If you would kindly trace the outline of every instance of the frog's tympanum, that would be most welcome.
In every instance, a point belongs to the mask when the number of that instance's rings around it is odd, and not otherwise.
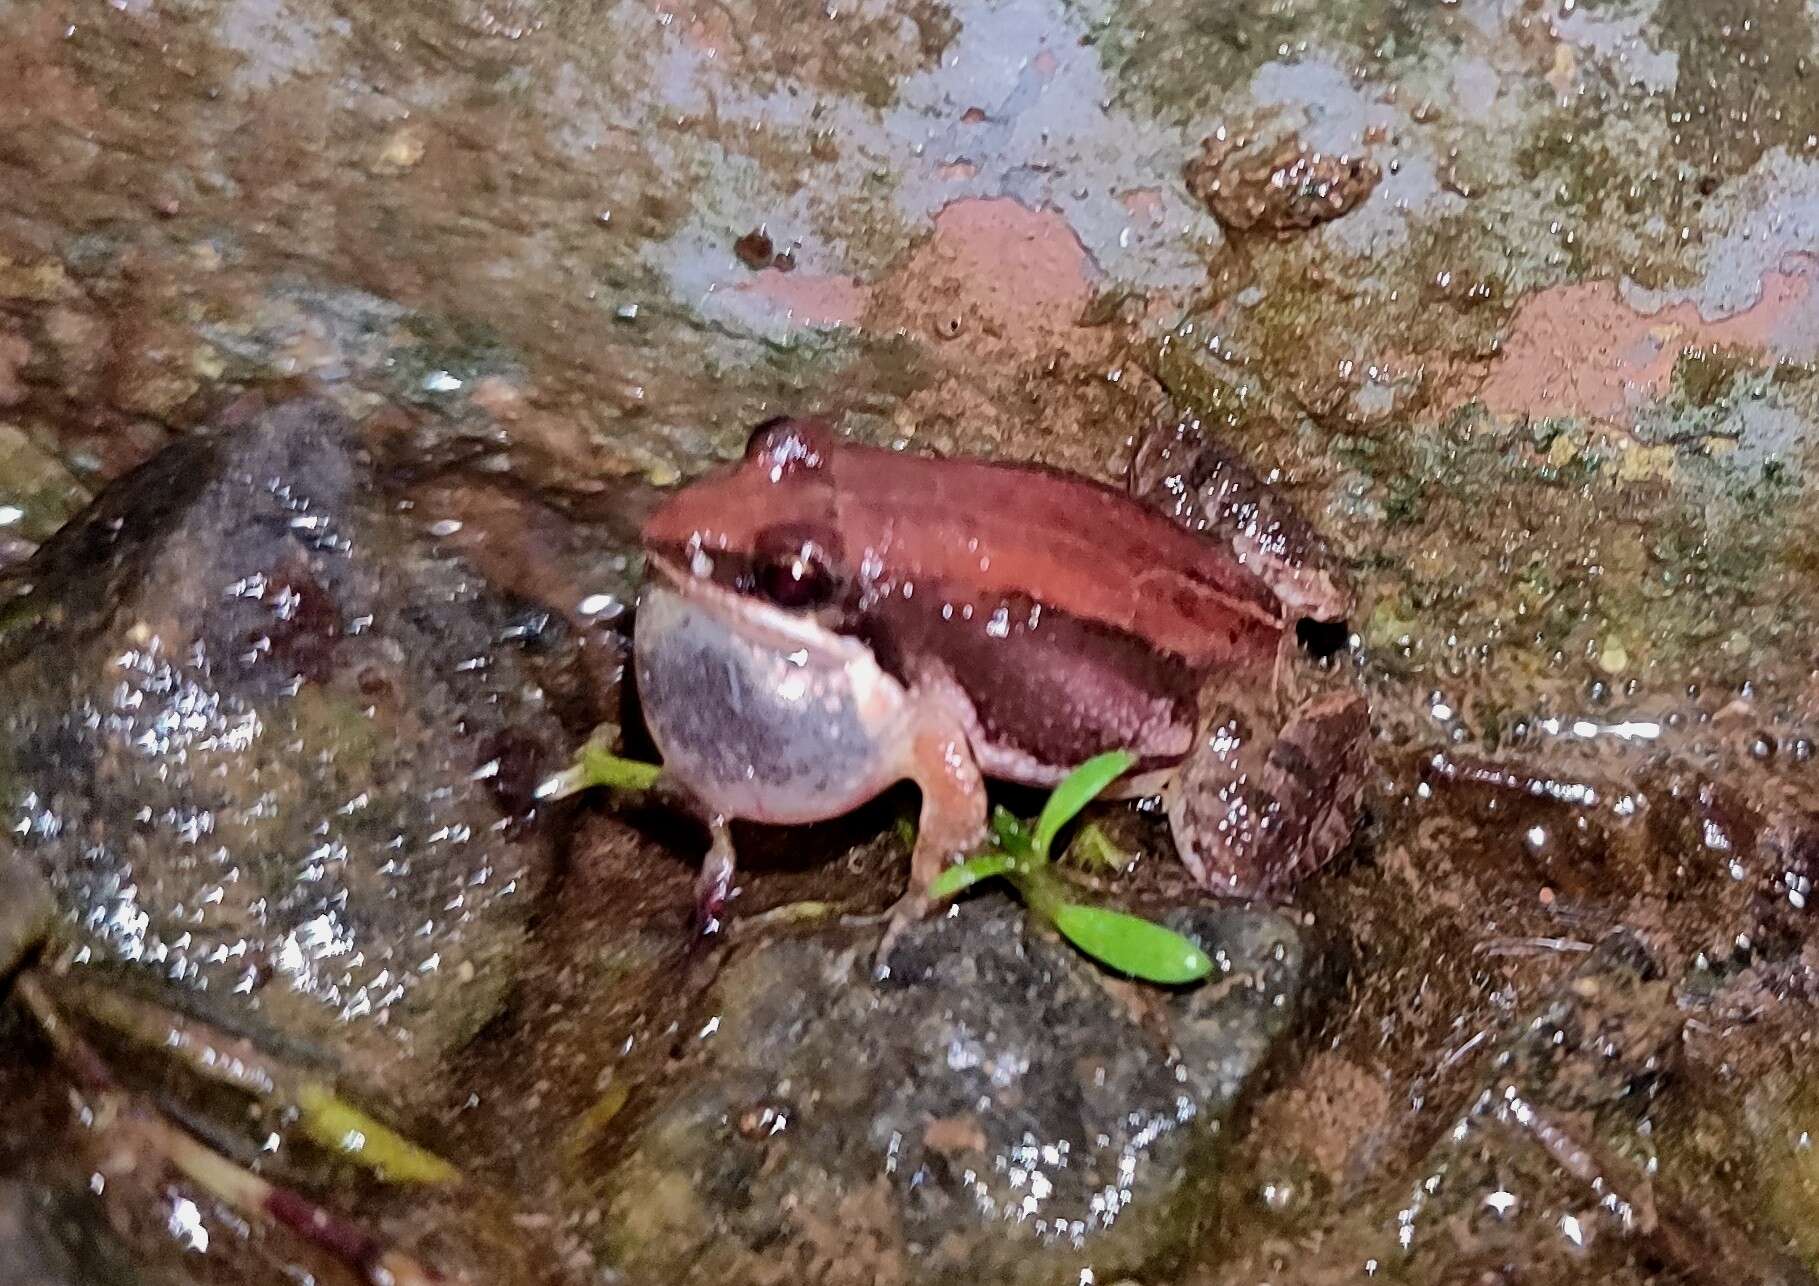
[[[1289,694],[1298,630],[1340,625],[1349,607],[1307,529],[1244,469],[1182,428],[1140,446],[1129,493],[1061,470],[1025,464],[919,456],[845,442],[820,421],[774,420],[755,431],[742,460],[684,487],[643,528],[650,572],[635,626],[636,685],[668,782],[698,806],[714,838],[698,887],[703,917],[716,918],[732,879],[731,818],[794,825],[839,816],[907,777],[923,797],[908,891],[895,912],[899,924],[925,910],[928,882],[982,839],[987,821],[983,777],[1045,787],[1094,754],[1123,747],[1138,756],[1122,795],[1162,795],[1182,860],[1201,883],[1224,894],[1255,895],[1328,859],[1350,839],[1366,773],[1367,713],[1352,688],[1298,700]]]

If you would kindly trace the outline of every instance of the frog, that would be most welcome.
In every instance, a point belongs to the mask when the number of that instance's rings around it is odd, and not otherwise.
[[[800,825],[840,817],[907,779],[922,795],[906,889],[888,914],[893,934],[930,911],[929,885],[987,835],[987,781],[1048,788],[1100,752],[1127,750],[1133,765],[1106,797],[1160,800],[1181,862],[1198,885],[1225,897],[1265,897],[1323,865],[1347,845],[1360,818],[1368,765],[1369,708],[1350,683],[1301,684],[1303,634],[1343,629],[1353,600],[1314,531],[1233,456],[1177,424],[1144,436],[1120,485],[1041,463],[895,450],[844,438],[828,419],[782,416],[756,426],[741,456],[681,487],[651,512],[640,532],[646,570],[633,627],[633,678],[645,725],[663,761],[663,784],[705,821],[711,840],[695,888],[701,927],[719,929],[736,870],[731,821]]]

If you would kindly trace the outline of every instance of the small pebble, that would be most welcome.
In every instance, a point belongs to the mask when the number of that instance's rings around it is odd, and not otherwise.
[[[775,254],[774,246],[764,227],[760,225],[739,238],[734,244],[734,253],[743,265],[755,271],[772,265]]]

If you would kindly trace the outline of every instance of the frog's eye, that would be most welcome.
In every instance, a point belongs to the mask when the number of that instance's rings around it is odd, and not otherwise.
[[[823,606],[833,600],[837,587],[837,580],[827,553],[819,543],[810,539],[762,542],[753,568],[755,587],[766,599],[784,609],[801,610]]]
[[[777,417],[762,423],[753,430],[747,441],[744,459],[768,468],[776,482],[789,473],[818,470],[823,464],[825,451],[832,439],[831,427],[823,420]]]

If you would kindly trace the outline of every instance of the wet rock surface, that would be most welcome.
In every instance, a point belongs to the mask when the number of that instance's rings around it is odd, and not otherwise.
[[[1620,931],[1596,943],[1533,1004],[1476,1037],[1486,1051],[1476,1079],[1434,1094],[1436,1111],[1425,1121],[1410,1116],[1400,1125],[1423,1151],[1375,1207],[1351,1212],[1352,1235],[1338,1238],[1336,1253],[1311,1253],[1296,1265],[1317,1280],[1364,1259],[1389,1273],[1470,1281],[1516,1273],[1522,1279],[1568,1281],[1601,1274],[1704,1283],[1747,1282],[1770,1286],[1808,1286],[1819,1278],[1747,1216],[1718,1218],[1692,1201],[1661,1164],[1678,1144],[1661,1131],[1661,1100],[1683,1089],[1685,1020],[1676,999],[1682,982],[1667,977],[1641,941]],[[1287,1261],[1267,1250],[1249,1262],[1231,1265],[1231,1273],[1282,1271]]]
[[[11,589],[0,672],[9,700],[0,721],[0,775],[13,842],[56,892],[67,949],[81,964],[120,966],[340,1058],[351,1071],[386,1088],[416,1087],[501,1006],[525,943],[525,921],[553,866],[547,837],[523,825],[525,766],[561,755],[565,739],[508,640],[523,610],[493,593],[382,496],[361,463],[348,421],[326,402],[292,401],[238,426],[184,440],[111,487],[21,570]]]
[[[471,1186],[440,1201],[336,1177],[312,1190],[386,1208],[430,1247],[505,1189],[527,1204],[507,1226],[523,1257],[478,1279],[611,1281],[640,1215],[677,1208],[759,1259],[757,1213],[707,1186],[721,1168],[766,1183],[744,1139],[699,1158],[704,1196],[597,1191],[649,1118],[680,1120],[703,1025],[683,961],[690,867],[701,851],[688,829],[600,806],[547,884],[530,936],[496,876],[458,890],[435,879],[535,864],[532,837],[479,837],[508,809],[463,776],[475,727],[537,725],[513,693],[559,670],[612,708],[612,646],[539,658],[478,647],[475,671],[443,664],[495,637],[505,586],[566,627],[623,614],[636,568],[580,520],[617,514],[622,483],[667,484],[737,450],[750,425],[773,414],[830,413],[867,442],[1062,463],[1113,480],[1130,438],[1175,407],[1292,501],[1331,542],[1357,591],[1381,797],[1356,851],[1293,893],[1309,943],[1303,1027],[1285,1035],[1194,1182],[1219,1216],[1143,1285],[1250,1286],[1256,1280],[1609,1281],[1697,1278],[1697,1263],[1819,1262],[1812,817],[1819,812],[1819,546],[1810,478],[1819,423],[1819,168],[1812,7],[1796,0],[860,0],[806,11],[743,1],[194,0],[58,7],[0,1],[0,567],[15,568],[112,479],[213,423],[211,407],[302,374],[333,390],[365,448],[432,478],[456,464],[499,485],[433,484],[392,515],[346,464],[372,613],[410,652],[396,682],[343,718],[355,635],[325,638],[309,595],[215,601],[254,550],[300,549],[318,584],[339,564],[245,504],[248,536],[202,517],[209,451],[173,457],[146,512],[209,539],[188,552],[215,587],[145,558],[143,582],[195,610],[208,672],[161,645],[150,672],[113,665],[144,642],[95,605],[123,603],[154,628],[169,622],[107,557],[69,575],[64,622],[5,613],[6,682],[23,684],[32,755],[3,767],[60,795],[5,820],[28,823],[14,854],[55,877],[90,959],[291,1030],[346,1056],[353,1081],[404,1080]],[[1469,1110],[1497,1080],[1530,1021],[1586,1000],[1673,1025],[1679,1055],[1642,1092],[1553,1096],[1560,1081],[1523,1072],[1520,1092],[1575,1140],[1544,1147],[1505,1101]],[[139,1276],[177,1280],[336,1280],[289,1241],[246,1242],[230,1212],[166,1174],[107,1184]],[[889,816],[829,838],[784,837],[742,866],[742,912],[797,898],[882,903],[903,886]],[[879,1186],[859,1144],[870,1100],[845,1100],[831,1154],[852,1163],[801,1191],[846,1203],[873,1249],[858,1261],[918,1272],[897,1189]],[[18,1108],[0,1148],[62,1157],[74,1116],[40,1044],[19,1021],[9,1031],[0,1080]],[[204,728],[257,714],[250,746],[185,747],[167,786],[112,731],[199,716]],[[366,815],[390,813],[420,882],[367,863],[352,777],[384,775]],[[1158,905],[1193,891],[1152,884],[1170,859],[1143,820],[1113,809],[1136,872],[1112,883]],[[1642,942],[1656,972],[1634,987],[1601,958],[1579,971],[1613,930]],[[433,570],[409,529],[464,524],[444,545],[495,587]],[[1435,753],[1478,758],[1519,789],[1437,781]],[[1704,1256],[1674,1251],[1647,1204],[1693,1212]],[[33,958],[43,920],[0,914],[0,958]],[[392,564],[444,588],[447,613],[408,612]],[[471,828],[462,858],[401,801],[422,786],[430,813]],[[237,882],[217,879],[202,819],[236,832]],[[79,1202],[85,1169],[6,1174]],[[304,797],[322,838],[257,808]],[[246,665],[229,625],[258,625],[273,650]],[[244,939],[278,948],[260,967],[215,953]],[[213,1236],[206,1253],[169,1230],[181,1208]],[[810,934],[807,950],[838,957],[847,939]],[[412,935],[435,912],[438,954]],[[68,817],[58,834],[32,834],[34,817]]]
[[[1280,915],[1244,910],[1179,913],[1172,924],[1206,947],[1218,966],[1206,986],[1177,996],[1112,981],[1067,946],[1032,929],[1015,903],[988,897],[909,933],[893,953],[887,980],[869,981],[873,940],[779,939],[733,955],[703,1003],[714,1024],[605,1182],[615,1255],[636,1281],[863,1282],[931,1283],[966,1278],[1014,1283],[1058,1283],[1155,1271],[1177,1264],[1197,1233],[1219,1216],[1205,1180],[1238,1095],[1297,1013],[1305,966],[1298,932]]]
[[[5,1254],[9,1282],[16,1286],[79,1286],[91,1282],[114,1286],[132,1286],[143,1279],[133,1268],[129,1249],[92,1226],[92,1211],[71,1205],[82,1200],[65,1193],[54,1196],[41,1186],[11,1179],[0,1179],[0,1252]]]

